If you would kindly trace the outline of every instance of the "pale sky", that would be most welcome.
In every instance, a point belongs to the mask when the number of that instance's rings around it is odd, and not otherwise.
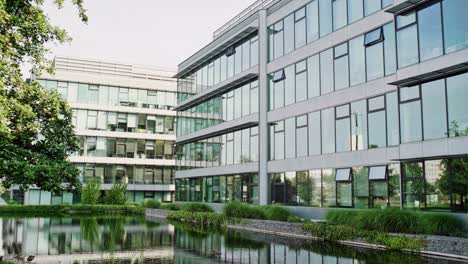
[[[73,39],[72,43],[59,46],[53,46],[52,50],[55,55],[91,58],[127,63],[148,65],[176,69],[177,65],[210,42],[214,31],[230,19],[254,2],[256,0],[84,0],[89,20],[88,25],[82,24],[78,18],[76,9],[69,4],[64,9],[59,10],[49,3],[45,8],[53,24],[58,25],[67,30],[69,34]]]

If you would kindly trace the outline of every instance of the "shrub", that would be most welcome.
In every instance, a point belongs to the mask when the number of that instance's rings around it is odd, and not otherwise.
[[[106,191],[105,193],[104,202],[106,204],[119,205],[123,205],[127,202],[128,198],[126,194],[127,185],[123,184],[114,184],[111,189]]]
[[[168,204],[163,204],[161,205],[161,209],[170,210],[172,211],[176,211],[180,210],[180,206],[178,204],[172,203],[166,203]]]
[[[283,221],[287,221],[291,214],[289,210],[283,207],[275,205],[267,205],[269,206],[264,206],[263,209],[268,220]]]
[[[236,201],[234,201],[227,204],[223,207],[223,212],[226,217],[233,218],[259,219],[266,219],[266,216],[264,210],[262,210],[262,208],[258,206],[254,206],[243,203]]]
[[[150,199],[146,199],[148,200],[143,200],[141,203],[143,207],[148,208],[157,209],[161,208],[161,202],[157,201],[159,200]]]
[[[88,180],[86,184],[83,185],[81,192],[81,203],[85,204],[89,204],[94,205],[92,204],[97,204],[100,196],[100,187],[101,183],[96,180]]]
[[[192,224],[198,227],[219,228],[224,227],[226,223],[226,217],[222,214],[210,212],[192,212],[186,211],[180,210],[182,211],[170,211],[167,216],[168,219],[173,220],[184,223]]]
[[[192,212],[214,212],[214,211],[211,207],[204,203],[186,203],[181,206],[181,210],[183,211]]]
[[[385,208],[387,209],[357,210],[332,210],[327,213],[326,218],[330,223],[336,224],[347,225],[359,229],[374,231],[400,233],[426,234],[445,235],[464,235],[464,226],[463,222],[454,216],[447,213],[431,213],[408,210],[403,210],[396,208]]]

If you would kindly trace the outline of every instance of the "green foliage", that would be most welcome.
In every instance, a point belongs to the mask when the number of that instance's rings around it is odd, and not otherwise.
[[[167,216],[168,219],[184,223],[191,224],[201,227],[206,228],[220,228],[226,226],[226,217],[222,214],[210,212],[193,212],[181,210],[179,211],[170,211]]]
[[[161,207],[161,203],[157,200],[151,199],[148,199],[141,201],[141,205],[146,208],[157,209],[159,209]]]
[[[225,205],[223,209],[223,213],[230,218],[258,219],[263,219],[279,221],[287,221],[291,214],[289,210],[283,207],[276,205],[260,206],[247,204],[235,201]]]
[[[98,215],[107,214],[144,214],[144,209],[140,207],[133,206],[127,205],[88,205],[77,204],[73,205],[16,205],[0,206],[0,216],[38,216],[36,217],[45,216],[66,216],[80,214],[88,215],[91,214],[100,214]]]
[[[67,160],[69,154],[78,150],[78,143],[73,130],[71,109],[56,91],[47,91],[34,81],[26,82],[21,74],[21,65],[28,61],[38,76],[45,69],[51,71],[46,57],[50,52],[48,48],[52,43],[60,44],[71,40],[64,30],[51,24],[49,19],[44,11],[44,0],[0,0],[0,103],[0,179],[5,187],[9,188],[14,185],[19,185],[23,191],[34,185],[41,189],[57,193],[64,191],[76,191],[80,189],[79,172],[75,165]],[[72,3],[78,8],[80,17],[83,22],[88,21],[83,6],[83,0],[73,0]],[[63,5],[63,0],[54,1],[59,8]]]
[[[463,222],[452,215],[447,213],[432,213],[408,210],[403,210],[396,208],[387,208],[382,210],[332,210],[327,213],[326,218],[330,223],[350,226],[358,229],[383,232],[422,234],[447,235],[455,236],[465,234]]]
[[[303,229],[311,233],[311,235],[322,239],[326,241],[355,240],[360,239],[369,243],[383,245],[392,250],[418,250],[425,245],[426,241],[422,239],[415,238],[411,238],[404,236],[388,235],[390,234],[374,231],[367,231],[354,228],[350,226],[326,223],[320,222],[322,223],[308,223],[303,225]]]
[[[275,205],[267,205],[269,206],[264,206],[263,209],[268,220],[282,221],[286,221],[289,219],[288,218],[291,214],[289,210],[283,207]]]
[[[96,180],[88,180],[88,182],[82,186],[81,195],[81,203],[93,205],[98,203],[100,195],[100,189],[101,183]]]
[[[226,217],[231,218],[257,219],[266,219],[266,215],[264,211],[260,206],[255,206],[243,203],[236,201],[224,205],[223,209],[223,213]]]
[[[106,204],[123,205],[127,202],[128,198],[126,194],[127,185],[123,184],[114,184],[111,189],[106,191],[105,193],[104,202]]]
[[[175,211],[177,211],[181,210],[180,206],[178,204],[172,203],[164,203],[161,205],[161,209]]]
[[[192,212],[214,212],[214,211],[211,207],[204,203],[186,203],[181,206],[181,210],[183,211]]]

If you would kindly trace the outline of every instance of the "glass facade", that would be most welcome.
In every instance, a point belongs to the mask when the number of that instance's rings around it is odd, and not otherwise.
[[[258,189],[259,180],[257,174],[243,174],[239,175],[216,176],[196,178],[178,179],[176,181],[176,201],[197,202],[222,203],[233,201],[239,201],[254,204],[258,204],[259,200],[259,187]]]
[[[273,110],[318,96],[328,94],[338,90],[346,88],[395,73],[396,69],[395,36],[393,23],[389,23],[382,27],[317,54],[310,57],[303,61],[298,62],[281,70],[282,78],[274,78],[278,75],[278,71],[269,75],[269,110]]]
[[[98,130],[107,131],[126,132],[150,134],[167,134],[171,135],[175,134],[175,116],[166,116],[145,114],[121,112],[114,112],[80,109],[73,109],[73,125],[79,130]]]
[[[195,168],[215,167],[235,164],[255,162],[258,161],[258,127],[253,127],[210,138],[184,144],[178,144],[176,147],[176,165],[179,170],[185,170]]]
[[[184,135],[225,122],[240,118],[258,112],[258,106],[259,102],[258,93],[258,81],[253,81],[221,95],[210,99],[189,109],[177,112],[177,135],[180,136]]]
[[[332,0],[312,0],[304,7],[302,7],[283,19],[277,22],[268,28],[269,40],[269,61],[272,61],[308,44],[314,41],[342,28],[391,4],[393,0]]]
[[[176,104],[176,92],[159,90],[86,83],[39,79],[38,83],[49,90],[56,90],[72,106],[72,121],[77,131],[77,138],[79,142],[79,151],[70,154],[72,160],[78,168],[83,182],[91,178],[98,179],[102,184],[157,185],[174,185],[175,166],[135,165],[128,165],[128,159],[138,159],[140,164],[154,164],[155,160],[175,161],[174,140],[167,140],[175,137],[175,113],[170,113],[166,115],[158,115],[150,113],[166,113],[159,110],[172,110]],[[173,191],[166,191],[166,187],[156,187],[149,191],[140,191],[138,186],[132,186],[133,191],[128,191],[129,201],[139,201],[145,199],[155,199],[165,202],[171,202],[173,198]],[[70,198],[66,195],[54,195],[49,193],[50,199],[46,197],[48,193],[40,190],[30,190],[28,194],[30,203],[54,204],[79,202],[79,197]],[[93,163],[86,163],[89,159],[84,160],[80,157],[113,158],[92,160]],[[168,78],[167,82],[177,83]],[[118,111],[105,111],[110,108]]]
[[[267,11],[267,27],[268,56],[262,64],[267,70],[266,83],[255,82],[255,98],[252,94],[252,83],[235,89],[218,97],[217,103],[222,110],[216,114],[215,121],[194,121],[181,135],[189,134],[206,127],[235,120],[233,127],[244,121],[235,119],[259,112],[259,123],[267,119],[266,146],[260,146],[268,155],[266,167],[269,182],[263,191],[268,192],[269,203],[294,206],[366,208],[395,207],[448,209],[466,211],[466,192],[457,189],[455,183],[465,188],[468,175],[462,166],[468,152],[463,150],[465,138],[454,140],[449,138],[468,136],[468,107],[464,102],[468,95],[468,74],[462,61],[451,64],[450,57],[460,60],[465,54],[459,50],[468,48],[468,24],[464,14],[468,11],[468,2],[461,0],[432,0],[419,3],[385,19],[376,20],[394,1],[388,0],[309,0],[305,6],[291,8],[288,2],[278,8],[287,16],[278,17],[274,9]],[[253,135],[249,129],[235,131],[203,141],[184,144],[178,147],[179,169],[214,167],[258,161],[258,127]],[[208,178],[184,179],[185,201],[191,201],[192,192],[203,192],[202,181],[211,189],[215,179]],[[241,178],[238,174],[227,181],[221,197],[231,197],[227,193],[239,193]],[[235,45],[226,61],[233,64],[231,76],[249,67],[238,66],[238,50]],[[394,154],[396,158],[373,164],[373,160],[355,163],[359,155],[374,155],[383,158],[385,151],[388,158]],[[433,150],[439,154],[426,158],[426,148],[431,144],[448,145],[449,158],[441,149]],[[367,20],[377,22],[364,25],[356,35],[357,26],[347,26],[367,16],[373,16]],[[422,145],[424,156],[403,156],[401,150],[412,150]],[[265,108],[259,109],[259,89],[265,89],[267,95]],[[193,194],[197,201],[213,201],[202,194]],[[196,110],[190,109],[194,118],[207,119]],[[458,51],[462,56],[453,55],[441,57]],[[398,150],[405,160],[398,161]],[[456,151],[450,146],[457,141]],[[281,171],[282,164],[290,171]],[[259,76],[258,80],[263,81],[265,76]],[[253,143],[256,154],[252,154]]]
[[[230,78],[258,64],[259,58],[258,35],[253,35],[247,37],[230,47],[221,54],[205,63],[204,65],[196,69],[192,72],[178,80],[178,93],[177,102],[182,102],[195,94],[210,88],[229,79]]]
[[[36,81],[47,89],[57,90],[61,94],[64,99],[71,103],[90,104],[98,105],[117,106],[158,109],[171,110],[176,106],[176,92],[144,89],[125,87],[121,87],[83,83],[70,82],[53,80],[40,79]]]
[[[270,187],[270,202],[273,204],[279,204],[297,206],[322,207],[345,207],[364,208],[385,207],[389,206],[394,207],[400,207],[400,168],[399,164],[391,164],[387,166],[360,167],[333,169],[320,169],[279,173],[273,173],[269,175]]]
[[[416,86],[399,88],[398,97],[396,92],[392,92],[379,96],[307,114],[308,118],[306,123],[302,115],[270,124],[270,160],[277,160],[331,153],[353,151],[391,146],[406,143],[427,140],[468,135],[468,106],[461,102],[468,94],[468,72],[443,79],[427,82]],[[308,137],[300,137],[300,144],[295,142],[296,134],[309,135]],[[302,118],[300,124],[293,125],[298,119]]]
[[[85,164],[77,164],[77,166],[80,171],[84,181],[85,182],[90,179],[95,179],[104,184],[174,184],[174,175],[175,171],[173,167],[169,167],[148,165],[135,165],[107,164],[87,163]]]

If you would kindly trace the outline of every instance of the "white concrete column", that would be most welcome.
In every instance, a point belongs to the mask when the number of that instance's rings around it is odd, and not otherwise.
[[[268,101],[268,82],[267,73],[268,51],[268,42],[267,19],[267,10],[259,10],[259,25],[258,29],[259,43],[259,171],[259,200],[261,205],[264,205],[268,203],[269,191],[267,166],[268,158],[268,125],[267,121]]]

